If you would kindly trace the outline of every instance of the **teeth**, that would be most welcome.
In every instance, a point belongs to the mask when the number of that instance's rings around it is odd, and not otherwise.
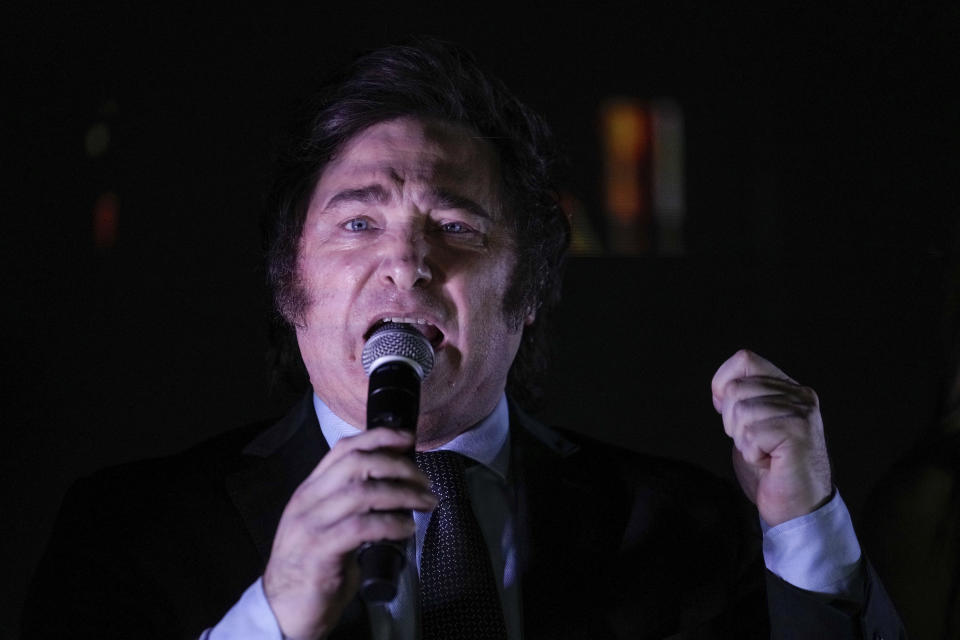
[[[421,318],[401,317],[387,317],[382,320],[384,323],[388,322],[397,323],[414,324],[424,325],[428,324],[426,320]]]

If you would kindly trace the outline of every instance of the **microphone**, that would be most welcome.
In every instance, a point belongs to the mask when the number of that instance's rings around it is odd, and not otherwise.
[[[369,377],[366,426],[369,430],[378,426],[415,432],[418,418],[421,381],[430,373],[434,364],[434,351],[428,339],[410,324],[387,322],[378,327],[368,339],[363,349],[361,358],[364,369]],[[406,542],[384,540],[364,543],[359,549],[357,558],[360,568],[360,594],[369,603],[384,603],[392,601],[396,597],[398,578],[406,563]]]

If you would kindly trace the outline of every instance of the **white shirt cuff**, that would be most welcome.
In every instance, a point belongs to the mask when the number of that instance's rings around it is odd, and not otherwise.
[[[263,587],[262,578],[258,578],[246,591],[214,628],[206,630],[201,636],[199,640],[283,640],[283,634],[268,602]]]
[[[833,498],[825,505],[811,513],[788,521],[771,528],[761,519],[763,534],[763,553],[766,567],[788,583],[805,590],[835,596],[855,597],[860,580],[860,566],[861,552],[848,509],[836,490]]]

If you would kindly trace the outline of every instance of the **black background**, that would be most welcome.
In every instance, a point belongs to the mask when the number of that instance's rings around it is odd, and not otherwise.
[[[0,637],[14,637],[23,590],[52,525],[59,500],[70,480],[108,464],[174,452],[226,429],[281,412],[288,399],[266,393],[267,297],[263,283],[258,218],[270,153],[283,121],[324,75],[359,53],[415,32],[461,42],[552,123],[573,159],[570,187],[598,221],[602,201],[597,111],[607,96],[674,97],[685,111],[687,210],[683,256],[591,257],[571,261],[558,324],[558,354],[543,418],[629,446],[693,460],[725,476],[730,449],[710,402],[709,381],[716,367],[740,346],[752,347],[819,392],[838,484],[856,516],[873,484],[936,416],[939,312],[948,283],[943,276],[956,248],[958,142],[959,132],[957,6],[883,3],[812,8],[798,3],[747,11],[684,3],[629,3],[560,10],[540,2],[505,9],[405,3],[382,7],[358,2],[307,9],[40,3],[5,12],[3,45],[4,87],[3,382],[0,489],[5,592],[0,600]],[[96,249],[92,239],[92,203],[107,189],[120,197],[118,239],[112,249]],[[91,159],[83,148],[86,131],[100,121],[112,132],[106,155]]]

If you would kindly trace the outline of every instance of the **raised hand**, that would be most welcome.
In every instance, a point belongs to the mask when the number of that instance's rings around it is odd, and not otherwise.
[[[810,388],[800,385],[771,363],[750,351],[740,350],[721,365],[711,383],[714,407],[722,415],[725,432],[733,439],[733,463],[738,480],[746,495],[757,505],[760,515],[767,524],[774,526],[811,512],[826,502],[832,494],[831,474],[817,394]]]

